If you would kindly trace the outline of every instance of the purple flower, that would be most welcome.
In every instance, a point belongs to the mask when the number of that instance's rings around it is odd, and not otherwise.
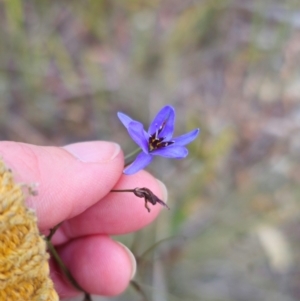
[[[169,158],[181,159],[186,157],[188,155],[188,151],[185,145],[193,141],[197,136],[199,132],[199,129],[195,129],[188,133],[175,138],[172,138],[174,130],[175,112],[174,108],[169,105],[161,109],[152,122],[147,132],[143,129],[143,124],[130,118],[130,117],[118,111],[118,116],[120,120],[126,128],[131,138],[135,141],[142,151],[136,158],[133,163],[124,169],[124,173],[129,175],[137,172],[148,165],[156,155]]]

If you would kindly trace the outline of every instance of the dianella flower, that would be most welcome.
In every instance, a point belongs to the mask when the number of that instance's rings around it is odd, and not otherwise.
[[[147,166],[152,160],[154,156],[160,156],[168,158],[180,159],[184,158],[188,155],[188,151],[185,146],[196,138],[199,132],[199,129],[195,129],[190,132],[178,137],[172,138],[174,130],[175,114],[175,110],[172,106],[168,105],[160,110],[150,125],[148,131],[144,130],[143,124],[130,118],[130,117],[118,111],[118,116],[120,120],[126,128],[131,137],[141,149],[141,152],[129,166],[124,169],[124,173],[129,175],[137,172]]]

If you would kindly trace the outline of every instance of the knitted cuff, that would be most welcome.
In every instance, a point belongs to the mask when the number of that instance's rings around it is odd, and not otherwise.
[[[46,251],[46,244],[37,227],[37,219],[33,211],[25,207],[24,196],[21,185],[14,183],[13,177],[11,171],[5,167],[4,163],[0,158],[0,300],[11,301],[55,301],[59,300],[58,296],[54,289],[52,281],[49,276],[49,267],[48,263],[49,255]]]

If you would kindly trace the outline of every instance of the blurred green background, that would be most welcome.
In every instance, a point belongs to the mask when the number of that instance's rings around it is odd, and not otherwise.
[[[44,1],[0,0],[0,138],[42,145],[62,145],[78,141],[102,139],[119,142],[127,154],[136,147],[115,115],[119,110],[147,124],[163,105],[172,104],[177,110],[176,131],[178,135],[197,127],[201,127],[201,137],[189,146],[190,154],[188,159],[180,161],[158,158],[148,169],[168,186],[170,211],[164,210],[154,224],[135,234],[118,237],[132,249],[138,260],[138,272],[134,284],[121,296],[113,298],[98,298],[94,300],[157,301],[172,300],[231,301],[291,301],[300,299],[300,49],[300,3],[296,0],[250,0],[190,1],[168,0]]]

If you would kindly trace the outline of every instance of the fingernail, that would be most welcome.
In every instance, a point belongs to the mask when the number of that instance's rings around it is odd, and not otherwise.
[[[94,141],[90,142],[85,142],[72,144],[62,147],[66,150],[79,160],[83,162],[90,163],[101,163],[108,162],[116,158],[119,153],[121,148],[118,144],[112,142],[98,141]]]
[[[137,265],[136,260],[133,254],[129,249],[129,248],[120,242],[116,242],[120,245],[121,245],[128,255],[128,256],[130,260],[132,269],[131,273],[131,277],[130,279],[131,281],[134,277],[136,273]]]
[[[158,179],[156,179],[158,183],[161,188],[161,189],[163,196],[163,200],[166,204],[168,200],[168,192],[166,187],[165,184]]]

